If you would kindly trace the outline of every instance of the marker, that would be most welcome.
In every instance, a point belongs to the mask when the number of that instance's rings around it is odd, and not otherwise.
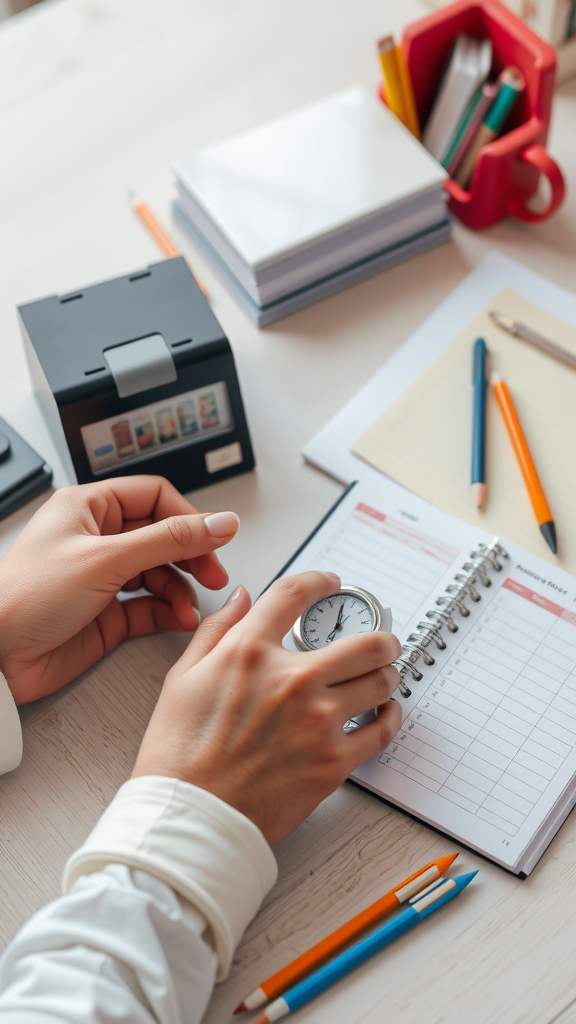
[[[504,420],[524,481],[541,532],[553,553],[557,555],[557,540],[554,520],[533,462],[513,401],[507,386],[496,373],[492,373],[491,380],[495,396]]]
[[[395,910],[403,903],[440,878],[446,873],[459,854],[455,853],[438,859],[425,865],[375,902],[272,976],[251,992],[235,1010],[235,1014],[260,1007],[293,985],[354,939],[364,931]]]
[[[474,872],[439,881],[426,895],[421,894],[410,901],[412,905],[403,912],[333,960],[275,1000],[256,1020],[253,1024],[270,1024],[295,1011],[385,947],[420,923],[426,918],[462,892],[478,872]]]
[[[473,414],[471,479],[473,500],[478,509],[482,506],[486,494],[485,471],[485,418],[486,396],[486,344],[482,338],[478,338],[474,343],[473,352]]]

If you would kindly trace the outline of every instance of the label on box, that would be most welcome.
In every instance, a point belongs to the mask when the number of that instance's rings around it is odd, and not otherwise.
[[[243,460],[242,450],[239,442],[235,442],[226,446],[208,452],[205,456],[205,462],[208,473],[214,473],[229,467],[240,464]]]

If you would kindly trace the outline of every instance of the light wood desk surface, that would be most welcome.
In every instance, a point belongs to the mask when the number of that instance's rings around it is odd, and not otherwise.
[[[14,311],[15,304],[137,269],[160,256],[127,205],[126,190],[133,186],[169,224],[170,159],[359,80],[372,89],[377,78],[374,39],[427,12],[416,0],[133,0],[48,0],[0,28],[0,412],[54,465],[56,485],[67,482],[32,396]],[[259,466],[256,472],[196,493],[193,499],[202,510],[234,508],[243,520],[239,536],[224,556],[233,587],[242,580],[256,596],[341,491],[336,483],[301,462],[300,448],[491,247],[499,248],[568,287],[575,287],[576,203],[571,193],[560,214],[536,229],[509,221],[478,235],[456,226],[452,242],[258,332],[248,321],[176,227],[169,228],[210,289],[214,310],[232,340]],[[299,1015],[310,1024],[471,1024],[576,1021],[576,815],[571,816],[528,881],[523,882],[463,851],[460,869],[483,868],[476,882],[453,908],[369,963]],[[4,944],[33,911],[58,893],[61,870],[68,854],[80,843],[116,789],[126,779],[165,672],[182,647],[184,639],[166,635],[127,644],[62,693],[24,710],[25,756],[21,769],[0,781],[0,941]],[[278,848],[280,879],[238,950],[230,979],[216,989],[206,1021],[221,1024],[250,988],[424,862],[455,845],[361,791],[346,784]],[[549,149],[576,182],[576,82],[557,93]],[[34,507],[30,506],[0,526],[0,551],[4,551]],[[221,600],[203,593],[204,613]]]

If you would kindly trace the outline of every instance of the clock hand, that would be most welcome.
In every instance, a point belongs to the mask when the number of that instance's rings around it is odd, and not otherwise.
[[[350,617],[349,615],[345,617],[347,618],[340,619],[342,620],[336,625],[335,630],[342,630],[344,624],[348,619]]]
[[[337,630],[341,629],[341,625],[344,608],[344,602],[342,602],[340,606],[336,622],[330,634],[326,638],[326,642],[331,642],[335,638],[335,634]]]
[[[342,613],[344,609],[344,605],[343,600],[338,609],[338,615],[334,624],[334,626],[326,638],[326,643],[330,643],[331,640],[333,640],[336,634],[336,630],[339,629]]]

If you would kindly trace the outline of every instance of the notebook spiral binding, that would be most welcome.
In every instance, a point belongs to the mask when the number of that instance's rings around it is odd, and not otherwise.
[[[421,659],[425,666],[433,665],[435,661],[429,649],[432,645],[441,650],[446,650],[446,643],[441,632],[445,626],[452,634],[459,630],[453,616],[456,611],[463,617],[469,617],[470,611],[465,602],[467,598],[476,603],[481,600],[481,595],[477,589],[478,583],[485,587],[491,586],[492,582],[489,575],[490,570],[498,572],[502,569],[501,560],[509,558],[508,554],[499,542],[499,538],[495,538],[489,545],[479,543],[476,549],[471,552],[470,558],[446,588],[445,594],[436,599],[436,607],[426,612],[426,622],[420,622],[404,643],[399,657],[394,663],[400,675],[400,683],[398,688],[403,696],[407,698],[412,692],[405,680],[406,676],[411,676],[414,681],[420,681],[424,675],[416,666]]]

